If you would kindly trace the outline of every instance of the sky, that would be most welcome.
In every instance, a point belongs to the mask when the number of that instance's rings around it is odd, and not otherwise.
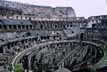
[[[58,6],[63,7],[71,7],[75,10],[77,18],[78,17],[82,17],[82,16],[86,17],[86,18],[90,16],[103,15],[107,15],[107,4],[106,0],[8,0],[11,1],[20,2],[24,3],[37,5],[50,6],[54,7]]]

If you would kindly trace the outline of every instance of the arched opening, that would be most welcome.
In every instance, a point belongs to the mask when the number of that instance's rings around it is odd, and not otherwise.
[[[10,28],[8,29],[12,29],[12,25],[7,26]]]
[[[21,28],[20,24],[19,26],[18,24],[18,30],[22,29]]]
[[[0,25],[0,31],[2,29],[2,25]]]
[[[23,31],[25,28],[25,26],[23,24],[22,27]]]
[[[7,30],[7,26],[5,25],[3,25],[4,30]]]
[[[17,30],[15,29],[17,29],[16,25],[13,25],[13,29]]]

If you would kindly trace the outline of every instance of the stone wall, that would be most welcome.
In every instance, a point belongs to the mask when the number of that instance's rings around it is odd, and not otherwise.
[[[7,1],[3,0],[0,0],[0,6],[7,7],[15,8],[20,10],[23,11],[23,14],[32,14],[36,16],[38,18],[56,18],[69,17],[76,17],[74,9],[71,7],[59,7],[53,8],[49,6],[39,6],[26,4],[14,2]]]

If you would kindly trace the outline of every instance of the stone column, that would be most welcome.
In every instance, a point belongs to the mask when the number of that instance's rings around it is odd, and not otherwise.
[[[7,47],[8,46],[4,46],[3,48],[3,52],[5,55]]]
[[[2,24],[1,26],[1,30],[4,30],[4,28]]]
[[[14,30],[14,26],[12,24],[11,29],[12,30]]]
[[[9,25],[6,26],[7,30],[10,30]]]
[[[16,26],[16,30],[19,30],[18,25]]]
[[[21,24],[20,29],[21,31],[23,29]]]

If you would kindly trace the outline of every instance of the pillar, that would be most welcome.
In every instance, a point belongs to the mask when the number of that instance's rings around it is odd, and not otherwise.
[[[17,24],[16,26],[16,30],[18,30],[19,29]]]
[[[9,47],[5,46],[4,45],[3,50],[4,55],[6,53],[6,49]]]

